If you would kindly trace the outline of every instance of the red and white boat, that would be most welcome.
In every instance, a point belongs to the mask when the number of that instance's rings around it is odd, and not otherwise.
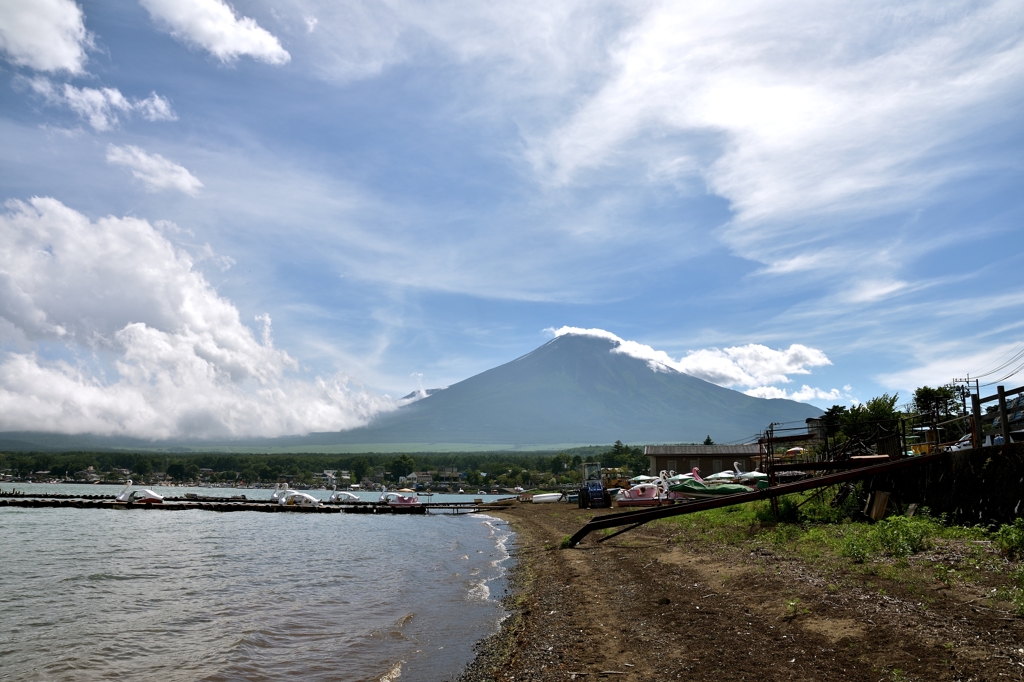
[[[379,497],[378,503],[387,504],[391,506],[402,506],[406,507],[421,506],[422,504],[416,495],[403,495],[397,492],[385,492]]]
[[[634,507],[657,506],[664,503],[663,494],[658,481],[641,483],[620,491],[616,497],[617,506],[622,507]]]

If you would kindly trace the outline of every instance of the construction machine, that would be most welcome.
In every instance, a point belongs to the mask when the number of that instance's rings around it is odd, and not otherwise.
[[[603,481],[601,466],[598,462],[582,463],[582,480],[578,495],[578,508],[604,508],[611,507],[611,496]]]

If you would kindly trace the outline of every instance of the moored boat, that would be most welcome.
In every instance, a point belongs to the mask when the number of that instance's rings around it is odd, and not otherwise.
[[[163,503],[164,497],[149,489],[130,490],[134,482],[130,479],[128,479],[125,487],[115,499],[116,503],[159,504]]]
[[[286,491],[289,493],[278,499],[277,504],[287,506],[316,507],[321,505],[321,500],[309,494],[296,491]]]
[[[753,492],[756,488],[736,483],[726,483],[708,484],[699,475],[699,469],[693,468],[693,478],[678,481],[669,486],[669,490],[686,497],[705,498],[749,492]]]
[[[422,504],[416,495],[405,496],[397,492],[384,492],[378,500],[379,503],[386,504],[390,506],[401,506],[405,507],[422,506]]]
[[[665,502],[663,492],[658,482],[645,482],[632,486],[631,488],[619,491],[616,497],[617,506],[622,507],[632,507],[657,506]]]

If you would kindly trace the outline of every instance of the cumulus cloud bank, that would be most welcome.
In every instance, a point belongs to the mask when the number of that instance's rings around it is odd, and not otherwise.
[[[148,98],[140,99],[126,98],[117,88],[78,88],[66,83],[59,86],[44,78],[34,78],[28,82],[32,90],[45,98],[49,104],[67,106],[84,119],[97,131],[106,131],[116,127],[119,123],[118,114],[130,115],[136,112],[148,121],[175,120],[178,119],[168,100],[153,92]]]
[[[174,37],[207,50],[223,62],[230,62],[240,56],[247,55],[264,62],[277,65],[288,63],[291,57],[274,35],[258,25],[254,19],[247,17],[237,17],[231,7],[221,0],[141,0],[141,4],[147,9],[154,20],[167,26]]]
[[[139,148],[131,145],[120,146],[108,145],[106,158],[108,163],[129,167],[134,177],[142,182],[148,190],[153,192],[168,189],[175,189],[192,196],[197,195],[203,184],[184,167],[169,160],[159,154],[150,154]]]
[[[107,217],[94,221],[51,198],[34,198],[26,202],[9,201],[0,222],[0,430],[29,430],[135,436],[144,438],[266,436],[346,429],[366,423],[376,413],[394,408],[392,399],[371,395],[340,376],[304,380],[297,376],[298,362],[273,345],[270,316],[259,316],[260,335],[242,322],[238,310],[216,292],[201,273],[194,269],[192,256],[176,247],[145,219]]]
[[[791,383],[791,374],[811,374],[811,368],[833,364],[822,351],[798,344],[792,344],[788,349],[774,350],[758,343],[721,349],[715,348],[692,351],[677,361],[664,352],[638,342],[625,340],[606,330],[563,326],[553,332],[556,337],[567,334],[584,335],[607,339],[617,344],[611,351],[646,361],[653,371],[678,371],[721,386],[745,389],[745,394],[766,398],[787,398],[795,400],[839,400],[845,397],[836,389],[825,391],[805,385],[799,390],[790,392],[771,385],[777,383]]]
[[[8,60],[17,65],[48,72],[66,71],[72,74],[83,74],[87,48],[92,47],[92,38],[85,28],[81,9],[71,0],[5,0],[0,6],[0,50],[6,53]]]

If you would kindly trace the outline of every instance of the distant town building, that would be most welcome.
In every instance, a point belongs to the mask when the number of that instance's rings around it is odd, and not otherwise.
[[[738,461],[743,471],[752,471],[760,462],[760,446],[756,444],[728,445],[698,445],[680,444],[678,445],[650,445],[645,447],[645,454],[649,460],[651,475],[657,475],[661,471],[675,471],[679,473],[686,473],[697,467],[704,476],[733,468],[733,463]]]

